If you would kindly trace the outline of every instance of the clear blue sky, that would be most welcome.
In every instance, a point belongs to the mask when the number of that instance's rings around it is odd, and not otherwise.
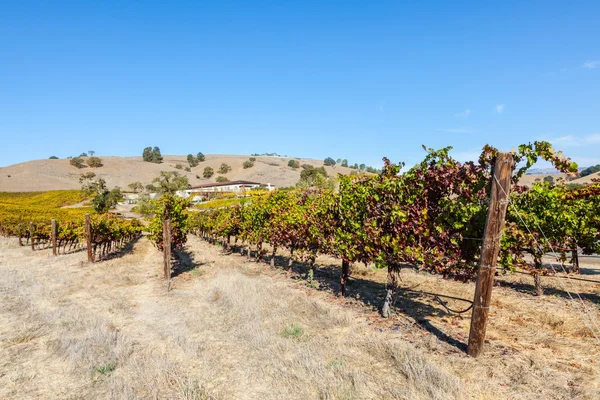
[[[420,144],[432,147],[453,146],[457,159],[471,158],[487,143],[507,150],[521,143],[548,138],[582,165],[600,163],[600,1],[589,1],[469,2],[331,1],[152,1],[148,0],[36,1],[1,1],[0,16],[0,166],[54,155],[64,157],[92,149],[100,155],[141,155],[143,147],[158,145],[164,154],[186,154],[191,152],[244,154],[268,152],[316,158],[333,157],[380,166],[382,156],[414,163],[424,156]]]

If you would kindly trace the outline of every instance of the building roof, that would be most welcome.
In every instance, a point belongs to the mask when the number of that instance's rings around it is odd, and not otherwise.
[[[254,182],[241,180],[236,180],[238,181],[233,181],[217,183],[211,183],[196,185],[191,187],[191,189],[203,188],[210,187],[219,187],[223,186],[242,185],[256,185],[267,186],[258,182]]]

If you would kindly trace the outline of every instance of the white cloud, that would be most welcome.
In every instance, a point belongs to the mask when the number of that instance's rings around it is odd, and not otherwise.
[[[600,62],[599,60],[595,60],[593,61],[586,61],[583,65],[582,67],[588,69],[594,69],[600,67]]]
[[[580,136],[568,135],[554,138],[544,139],[548,141],[555,146],[576,147],[586,146],[587,145],[600,144],[600,133],[596,133],[585,136]]]
[[[498,104],[497,103],[496,108],[497,113],[501,114],[504,110],[505,106],[504,104]]]
[[[468,129],[459,128],[453,129],[455,128],[451,128],[449,129],[438,129],[436,130],[440,132],[455,133],[462,133],[467,134],[472,133],[472,131]]]
[[[470,115],[471,111],[470,109],[466,109],[464,112],[456,113],[455,116],[456,117],[466,118],[467,117]]]

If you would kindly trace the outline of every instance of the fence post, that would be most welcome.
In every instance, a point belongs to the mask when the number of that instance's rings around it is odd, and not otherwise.
[[[85,214],[85,231],[87,250],[88,260],[89,264],[94,262],[92,250],[92,240],[90,214]]]
[[[171,268],[171,228],[170,219],[163,219],[163,245],[164,267],[164,277],[168,282],[168,287],[170,286]]]
[[[495,164],[493,168],[489,208],[485,228],[477,278],[469,336],[467,354],[477,358],[482,352],[485,339],[486,327],[490,304],[493,284],[500,244],[500,240],[505,223],[505,218],[509,197],[511,178],[514,165],[512,153],[498,153]]]
[[[33,222],[30,222],[29,226],[30,238],[31,249],[34,250],[34,227]]]
[[[51,242],[53,255],[56,256],[57,254],[57,245],[56,247],[57,241],[57,232],[56,219],[52,219],[51,222]]]

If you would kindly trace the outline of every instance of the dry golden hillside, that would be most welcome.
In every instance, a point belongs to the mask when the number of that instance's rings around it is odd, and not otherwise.
[[[89,171],[106,180],[108,187],[118,186],[124,189],[131,183],[138,181],[144,184],[148,184],[163,171],[177,171],[188,176],[189,180],[192,185],[214,182],[221,164],[226,163],[233,169],[225,175],[229,180],[248,180],[277,186],[294,186],[299,179],[301,169],[293,169],[287,166],[291,157],[257,156],[253,168],[243,169],[242,164],[251,156],[239,155],[206,155],[206,160],[187,172],[174,168],[177,163],[188,166],[186,156],[165,155],[163,163],[157,164],[142,161],[142,157],[118,157],[110,156],[102,157],[103,166],[99,168],[88,168],[78,169],[70,164],[68,159],[56,159],[35,160],[0,168],[0,191],[9,191],[13,192],[76,189],[80,188],[79,178],[81,174]],[[339,173],[348,174],[352,169],[339,166],[325,167],[330,176]],[[322,160],[306,159],[295,159],[301,164],[308,164],[318,167],[323,165]],[[210,179],[203,179],[202,174],[205,167],[212,167],[216,174]]]

